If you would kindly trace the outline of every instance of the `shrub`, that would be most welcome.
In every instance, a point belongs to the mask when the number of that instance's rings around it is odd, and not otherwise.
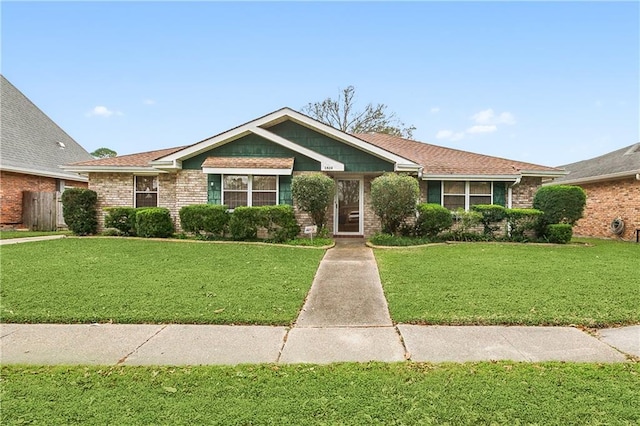
[[[546,232],[546,237],[548,241],[552,243],[562,244],[566,244],[571,241],[572,235],[572,225],[568,224],[552,224],[548,226]]]
[[[300,210],[309,213],[315,225],[318,226],[319,231],[326,226],[327,218],[327,210],[333,199],[335,190],[335,182],[329,177],[320,173],[293,176],[291,187],[293,199]]]
[[[533,207],[544,212],[541,223],[542,229],[546,229],[546,225],[550,224],[565,223],[573,225],[582,217],[586,203],[586,194],[584,190],[578,186],[560,185],[544,186],[539,188],[534,196]]]
[[[369,240],[372,244],[380,246],[409,246],[425,244],[432,242],[427,238],[419,238],[404,236],[393,235],[384,233],[378,233],[373,236]]]
[[[407,218],[415,213],[416,205],[419,195],[419,185],[416,179],[407,175],[401,175],[393,173],[388,173],[374,179],[371,184],[371,199],[372,207],[376,215],[380,218],[383,232],[390,234],[395,234],[400,226]]]
[[[166,238],[172,235],[174,231],[174,227],[168,208],[152,207],[150,208],[141,208],[137,209],[136,218],[136,232],[138,236],[148,238]]]
[[[191,205],[182,207],[179,212],[181,227],[185,232],[193,233],[199,236],[207,234],[217,236],[224,236],[229,223],[230,217],[226,206],[220,205],[199,204],[197,205]]]
[[[300,228],[296,221],[295,214],[292,206],[288,205],[279,205],[275,206],[270,206],[258,207],[259,211],[260,221],[261,226],[265,228],[267,233],[267,241],[271,242],[280,243],[293,239],[299,234]]]
[[[96,233],[98,224],[97,219],[97,196],[96,192],[88,189],[78,188],[69,188],[63,192],[62,196],[63,210],[63,215],[65,222],[70,230],[77,235],[90,235]]]
[[[136,236],[136,208],[130,207],[111,207],[104,209],[108,212],[105,218],[105,227],[117,229],[120,233],[120,235],[131,236]]]
[[[246,240],[255,240],[257,237],[257,232],[260,221],[259,209],[255,207],[247,207],[241,206],[235,208],[229,221],[229,231],[233,240],[241,241]]]
[[[483,233],[487,236],[492,238],[494,236],[494,232],[498,230],[499,226],[495,224],[500,222],[504,219],[506,215],[505,208],[499,205],[483,205],[481,204],[472,206],[472,210],[481,214],[483,216],[480,220],[484,228]]]
[[[438,204],[420,204],[417,206],[418,214],[415,227],[417,236],[422,236],[435,237],[441,232],[450,228],[453,224],[453,219],[450,211],[446,208]]]
[[[513,241],[527,241],[526,232],[535,229],[537,223],[540,217],[543,213],[542,211],[535,209],[530,209],[514,208],[505,210],[507,220],[510,232],[509,238]]]

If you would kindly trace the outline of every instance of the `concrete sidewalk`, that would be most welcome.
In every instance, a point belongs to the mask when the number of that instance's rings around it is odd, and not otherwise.
[[[64,235],[47,235],[49,236],[26,237],[22,238],[4,239],[0,239],[0,245],[7,245],[23,243],[32,242],[51,240],[59,239],[67,237]]]
[[[595,337],[571,327],[458,327],[402,325],[387,327],[290,328],[284,327],[251,326],[179,325],[128,325],[106,324],[95,325],[13,324],[0,324],[0,363],[5,364],[42,364],[147,365],[231,365],[247,363],[297,363],[366,362],[370,361],[397,362],[408,360],[420,362],[455,362],[509,360],[530,362],[545,361],[594,362],[605,363],[626,362],[625,349],[617,350]],[[626,334],[632,342],[638,335],[638,326],[615,329],[619,335]],[[640,350],[634,352],[626,353],[640,358]]]

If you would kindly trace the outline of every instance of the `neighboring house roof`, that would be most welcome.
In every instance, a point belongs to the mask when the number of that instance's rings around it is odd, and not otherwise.
[[[561,166],[569,172],[569,174],[553,182],[555,184],[572,184],[611,180],[621,178],[635,176],[640,173],[640,142],[594,158],[593,158]]]
[[[144,171],[155,170],[150,166],[150,162],[157,159],[172,154],[186,147],[182,146],[126,155],[119,156],[108,158],[96,159],[88,161],[74,162],[64,167],[67,169],[72,169],[79,172],[100,171],[116,171],[120,172],[139,171]]]
[[[63,170],[59,166],[73,162],[93,159],[89,153],[66,133],[3,76],[0,76],[1,93],[0,112],[0,139],[1,143],[0,162],[0,170],[79,181],[87,181],[86,177],[81,176],[73,172]]]
[[[564,174],[562,170],[558,168],[517,161],[459,150],[406,139],[386,134],[368,133],[366,134],[355,134],[356,137],[407,158],[423,166],[423,175],[433,178],[448,178],[452,175],[468,177],[497,176],[503,175],[510,176],[560,176]]]
[[[523,176],[559,177],[566,173],[561,169],[473,153],[424,143],[384,134],[347,134],[288,108],[284,108],[189,146],[73,164],[66,167],[71,170],[83,172],[94,171],[104,172],[117,169],[123,171],[166,171],[180,169],[183,160],[190,158],[243,137],[251,133],[320,162],[322,171],[344,171],[344,164],[301,146],[270,131],[269,127],[289,119],[334,139],[392,163],[396,171],[405,171],[422,172],[423,177],[433,179],[473,179],[515,180]],[[268,167],[254,167],[247,164],[245,168],[237,159],[232,164],[217,157],[209,157],[202,166],[209,174],[225,169],[256,169],[267,170]],[[291,167],[277,167],[284,170]],[[257,161],[246,159],[241,161]]]

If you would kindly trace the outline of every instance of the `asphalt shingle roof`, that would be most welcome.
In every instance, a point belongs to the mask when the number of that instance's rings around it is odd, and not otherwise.
[[[0,139],[1,143],[0,158],[0,168],[10,170],[16,168],[32,170],[34,174],[53,174],[70,179],[79,179],[79,174],[62,170],[59,166],[74,162],[88,160],[93,158],[89,153],[66,133],[43,112],[3,76],[0,76]]]
[[[371,133],[353,135],[360,139],[413,161],[423,166],[425,175],[511,175],[518,174],[520,170],[557,172],[562,171],[557,168],[517,161],[459,150],[425,143],[385,134]]]
[[[561,183],[565,181],[571,181],[585,179],[594,179],[611,175],[628,173],[630,176],[640,172],[640,142],[609,153],[593,158],[561,166],[566,169],[569,173],[568,175],[555,180],[554,183]]]
[[[269,169],[293,169],[294,158],[281,158],[259,157],[208,157],[202,165],[202,167],[217,168],[246,168]]]
[[[149,167],[150,162],[157,159],[171,154],[185,148],[185,146],[176,147],[138,153],[119,156],[108,158],[97,159],[89,161],[83,161],[69,164],[75,166],[111,166],[134,167]]]

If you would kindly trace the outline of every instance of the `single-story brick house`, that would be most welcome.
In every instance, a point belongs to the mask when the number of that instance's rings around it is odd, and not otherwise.
[[[23,220],[23,192],[52,192],[63,191],[65,187],[87,187],[87,177],[71,171],[62,170],[60,166],[73,162],[90,160],[94,158],[3,76],[0,76],[1,97],[0,108],[0,140],[1,144],[0,167],[0,227],[6,228],[21,227]]]
[[[556,180],[553,184],[577,185],[583,188],[587,195],[587,201],[583,218],[579,220],[574,228],[574,235],[611,238],[621,238],[627,240],[635,240],[636,229],[640,229],[640,143],[631,145],[597,157],[562,166],[568,171],[567,175]],[[613,231],[611,224],[616,219],[622,219],[625,228],[618,235]]]
[[[294,176],[302,173],[321,172],[335,179],[337,186],[335,201],[330,213],[330,228],[336,236],[369,236],[379,230],[379,223],[370,206],[371,181],[385,172],[403,172],[414,176],[419,180],[422,202],[438,203],[451,209],[468,208],[472,205],[492,203],[515,207],[531,207],[533,195],[544,179],[552,179],[565,174],[560,169],[456,150],[382,134],[346,134],[287,107],[191,145],[117,157],[76,163],[66,166],[67,170],[88,175],[90,188],[98,193],[100,208],[111,206],[158,206],[168,208],[179,226],[178,211],[185,205],[206,203],[227,205],[231,208],[247,205],[292,204],[291,183]],[[310,225],[307,217],[299,215],[300,225]]]

